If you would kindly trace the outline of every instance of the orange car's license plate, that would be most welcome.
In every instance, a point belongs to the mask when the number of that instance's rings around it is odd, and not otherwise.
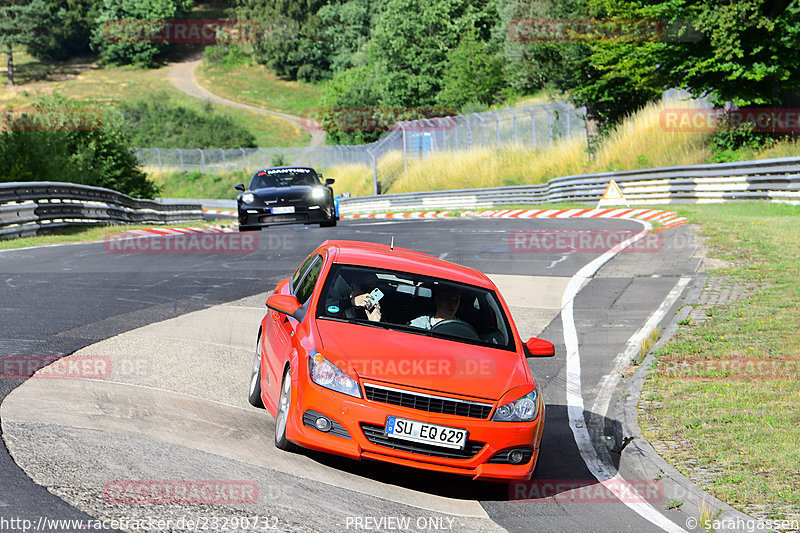
[[[385,429],[386,435],[392,438],[417,442],[437,446],[458,449],[464,449],[467,438],[467,430],[393,417],[388,417]]]

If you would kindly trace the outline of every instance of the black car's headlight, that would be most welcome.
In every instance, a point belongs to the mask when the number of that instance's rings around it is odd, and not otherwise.
[[[252,193],[247,192],[249,193],[246,193],[242,194],[241,199],[243,203],[248,204],[252,203],[255,199],[255,195]]]
[[[528,422],[534,420],[538,413],[538,389],[534,390],[512,402],[499,406],[496,410],[492,418],[493,421],[517,422]]]
[[[357,382],[328,360],[318,353],[313,353],[309,360],[309,364],[310,376],[313,382],[323,387],[359,398],[361,398],[361,391]]]
[[[325,189],[324,189],[320,187],[316,187],[312,189],[311,194],[312,198],[317,200],[321,199],[325,197]]]

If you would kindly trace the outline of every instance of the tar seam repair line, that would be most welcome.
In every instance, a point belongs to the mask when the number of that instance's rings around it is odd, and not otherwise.
[[[584,403],[582,395],[581,374],[581,364],[577,331],[574,320],[573,307],[574,299],[585,281],[592,277],[601,267],[623,249],[647,235],[652,228],[650,222],[632,219],[642,224],[644,228],[641,232],[601,255],[580,269],[570,280],[562,299],[562,312],[563,333],[566,349],[566,395],[570,427],[581,455],[592,475],[623,503],[645,519],[662,529],[671,533],[687,533],[683,529],[661,514],[641,496],[641,501],[627,501],[621,496],[639,493],[617,473],[613,473],[598,456],[593,446],[584,418]]]

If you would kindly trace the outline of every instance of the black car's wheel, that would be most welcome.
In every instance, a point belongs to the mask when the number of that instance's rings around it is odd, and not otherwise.
[[[290,368],[287,368],[284,374],[281,386],[281,391],[278,403],[275,430],[275,444],[277,448],[286,451],[292,451],[297,447],[286,438],[286,432],[291,406],[291,383]]]
[[[253,366],[251,372],[248,401],[252,406],[259,408],[265,408],[261,397],[261,356],[260,352],[261,340],[261,333],[259,332]]]
[[[319,223],[320,227],[334,227],[337,225],[337,221],[338,220],[334,219],[329,221]]]

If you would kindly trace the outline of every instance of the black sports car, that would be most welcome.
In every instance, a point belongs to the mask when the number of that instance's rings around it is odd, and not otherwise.
[[[330,186],[335,180],[330,178],[321,181],[322,177],[311,167],[277,167],[259,170],[255,173],[247,190],[242,183],[234,187],[241,192],[237,199],[239,226],[240,231],[259,230],[265,226],[298,223],[313,224],[317,223],[323,227],[335,226],[338,219],[333,192]]]

